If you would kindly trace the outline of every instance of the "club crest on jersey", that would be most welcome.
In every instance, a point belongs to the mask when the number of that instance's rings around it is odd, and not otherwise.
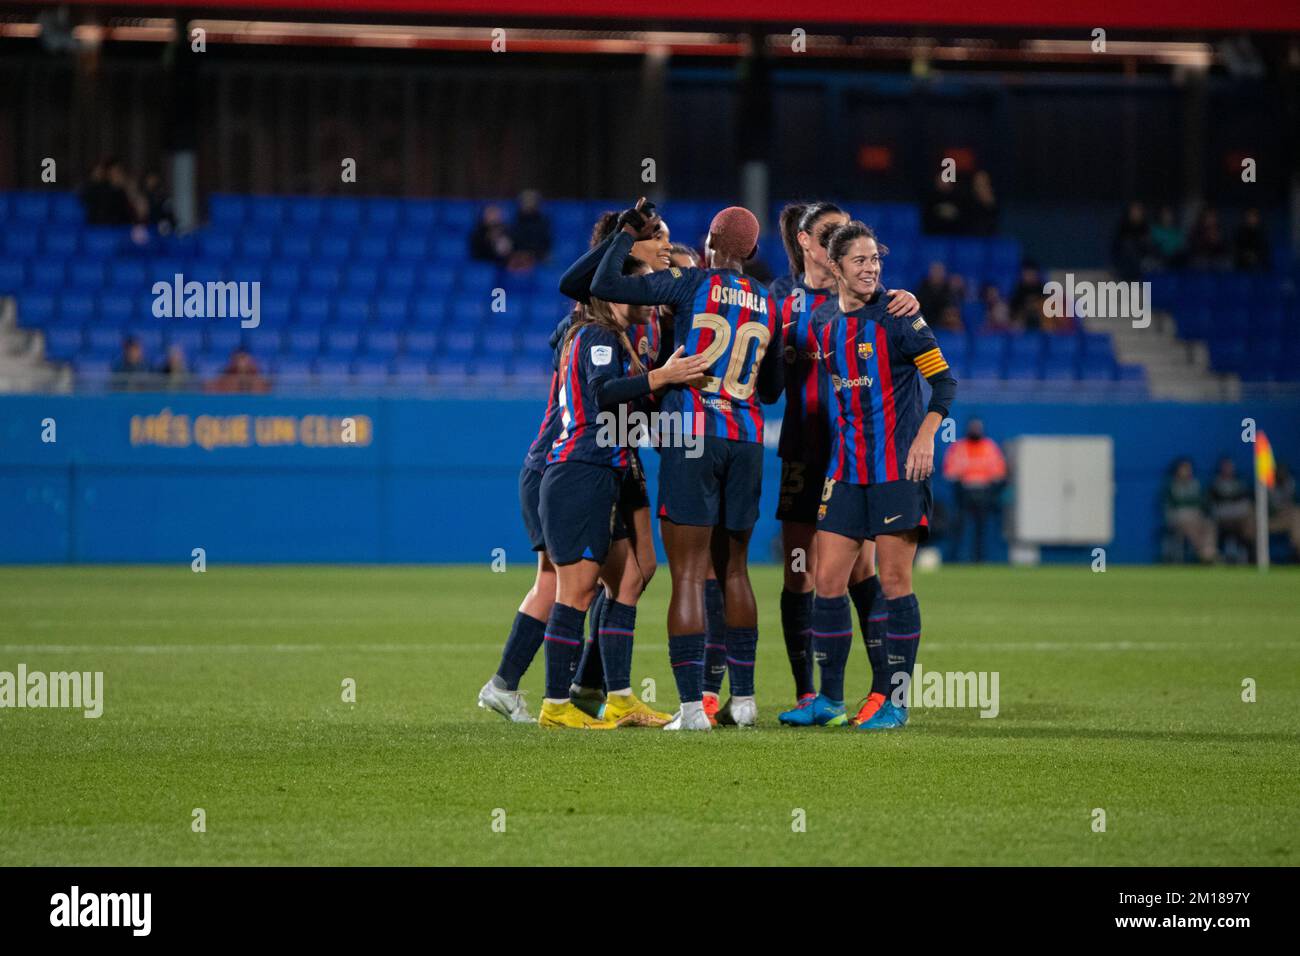
[[[859,358],[865,360],[871,358],[874,353],[874,347],[872,343],[862,342],[857,344],[857,349]]]
[[[591,348],[591,360],[593,365],[601,366],[608,365],[612,359],[612,347],[607,345],[596,345]]]

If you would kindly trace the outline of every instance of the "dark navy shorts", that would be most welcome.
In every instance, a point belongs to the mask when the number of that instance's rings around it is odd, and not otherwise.
[[[827,466],[826,462],[783,461],[778,505],[775,516],[777,520],[813,524],[818,521],[818,513]]]
[[[523,522],[528,536],[531,549],[539,552],[545,550],[545,543],[539,511],[540,490],[543,473],[524,465],[519,476],[519,497]]]
[[[566,565],[585,558],[603,564],[613,540],[627,537],[627,530],[618,512],[622,473],[610,467],[577,461],[566,461],[548,465],[540,484],[539,511],[547,553],[556,565]]]
[[[677,524],[710,527],[721,524],[731,531],[748,531],[757,523],[762,482],[763,448],[762,443],[731,440],[706,434],[693,451],[703,453],[694,458],[687,457],[688,448],[663,446],[660,450],[659,492],[659,516]]]
[[[818,529],[857,539],[873,539],[880,535],[894,534],[915,529],[919,531],[921,541],[928,539],[932,496],[930,480],[918,481],[902,480],[866,485],[838,482],[828,478],[825,482],[818,517]]]

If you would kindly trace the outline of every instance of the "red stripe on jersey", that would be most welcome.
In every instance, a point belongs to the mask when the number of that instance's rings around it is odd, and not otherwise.
[[[900,479],[895,441],[895,432],[897,423],[892,381],[891,362],[888,345],[888,337],[883,324],[877,324],[876,343],[877,362],[880,376],[885,435],[876,437],[878,441],[885,441],[886,475],[884,480],[891,481]]]
[[[739,440],[740,436],[739,424],[734,413],[735,407],[733,403],[731,413],[725,415],[727,423],[727,439]],[[736,346],[736,333],[749,319],[751,311],[747,306],[742,306],[735,324],[731,346],[734,353]],[[751,291],[748,280],[740,276],[737,283],[747,292]],[[721,392],[730,404],[733,395],[726,389],[725,378]]]
[[[565,461],[576,446],[578,427],[586,422],[581,395],[581,385],[578,373],[580,366],[580,340],[583,332],[579,330],[571,340],[566,365],[566,388],[567,396],[573,408],[573,413],[570,424],[571,428],[570,436],[558,457],[559,461]]]
[[[868,465],[866,433],[866,419],[862,405],[860,388],[855,386],[849,389],[856,414],[856,425],[857,439],[855,453],[858,483],[870,483],[870,470]],[[852,336],[845,335],[846,366],[849,370],[849,378],[855,380],[862,377],[858,363],[857,350],[854,344],[860,332],[860,320],[855,318],[851,320]]]
[[[834,367],[832,359],[833,351],[833,338],[832,333],[835,326],[835,322],[829,322],[824,328],[822,334],[821,350],[823,356],[822,361],[828,364],[828,375],[834,375]],[[844,441],[839,439],[836,461],[831,473],[842,478],[844,474],[845,460]],[[832,438],[833,442],[836,436],[842,436],[847,424],[842,405],[836,399],[836,433]],[[834,386],[832,377],[832,390]]]
[[[559,394],[558,383],[559,370],[553,372],[548,394],[548,403],[534,443],[540,440],[545,430],[546,424],[552,413]]]

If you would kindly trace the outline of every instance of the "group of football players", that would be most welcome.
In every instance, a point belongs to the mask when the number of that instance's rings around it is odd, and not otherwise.
[[[746,557],[759,508],[764,430],[762,406],[786,397],[778,450],[783,463],[779,503],[785,570],[780,606],[783,636],[795,686],[795,705],[778,716],[782,725],[890,729],[906,725],[908,688],[922,627],[911,578],[915,550],[928,534],[935,435],[953,400],[957,385],[913,294],[881,286],[881,261],[888,251],[870,228],[827,201],[787,206],[779,224],[791,271],[768,288],[743,272],[757,250],[760,223],[746,208],[728,207],[712,218],[700,265],[691,249],[671,244],[668,223],[644,200],[619,214],[607,213],[594,226],[590,249],[564,273],[560,290],[576,303],[552,336],[556,360],[546,412],[519,476],[523,520],[538,559],[535,582],[518,609],[497,671],[479,692],[478,704],[516,722],[532,722],[518,683],[540,648],[545,646],[546,688],[537,723],[546,728],[610,729],[637,725],[684,731],[756,724],[754,673],[759,628]],[[681,705],[675,714],[659,713],[635,695],[630,677],[637,602],[656,570],[650,503],[639,455],[646,444],[660,453],[657,514],[672,581],[667,625],[670,661]],[[844,675],[853,635],[850,601],[856,609],[872,671],[871,689],[851,718],[845,706]],[[613,425],[629,421],[629,411],[658,411],[653,421],[682,423],[639,436]],[[728,702],[719,702],[724,677],[731,683]],[[930,383],[929,404],[923,403],[922,377]]]

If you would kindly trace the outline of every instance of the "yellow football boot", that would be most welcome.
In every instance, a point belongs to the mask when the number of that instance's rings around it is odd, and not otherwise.
[[[672,719],[672,715],[654,710],[642,701],[633,693],[626,694],[608,694],[602,716],[605,721],[611,721],[620,726],[662,727]]]
[[[617,728],[618,724],[612,721],[596,719],[585,713],[571,702],[555,703],[544,700],[538,720],[539,727],[550,729],[604,730]]]

